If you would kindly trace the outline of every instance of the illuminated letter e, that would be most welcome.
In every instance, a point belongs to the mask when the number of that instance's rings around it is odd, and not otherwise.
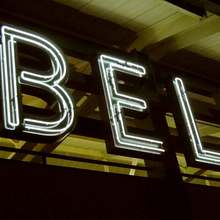
[[[99,56],[99,64],[101,76],[107,107],[114,143],[116,147],[135,151],[140,152],[144,152],[152,154],[160,154],[164,153],[163,142],[159,140],[149,137],[143,137],[133,134],[129,134],[126,130],[124,123],[123,114],[122,109],[129,109],[141,112],[147,109],[147,104],[145,100],[128,95],[119,91],[118,90],[117,82],[116,77],[116,71],[120,71],[126,74],[131,75],[137,77],[143,77],[147,74],[145,68],[142,66],[125,60],[119,59],[115,57],[104,55]]]
[[[0,45],[1,65],[1,78],[3,109],[4,127],[8,130],[14,130],[20,127],[23,132],[45,136],[59,136],[69,132],[74,120],[74,107],[72,98],[61,84],[66,80],[66,71],[67,69],[65,60],[59,49],[52,43],[46,39],[36,34],[15,28],[3,26],[1,30],[2,38],[2,45]],[[19,92],[18,88],[18,84],[23,84],[37,88],[40,88],[54,95],[58,103],[59,111],[59,117],[53,121],[49,120],[43,120],[27,117],[22,118],[21,110],[18,105],[21,105],[21,100],[18,99]],[[24,70],[18,73],[16,66],[16,49],[15,44],[19,42],[33,46],[45,51],[50,58],[52,67],[50,74],[46,75],[38,74],[37,71],[32,72]]]

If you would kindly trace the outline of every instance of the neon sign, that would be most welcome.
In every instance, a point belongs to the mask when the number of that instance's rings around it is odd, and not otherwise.
[[[1,30],[0,59],[1,83],[3,118],[4,128],[9,131],[14,132],[18,130],[31,135],[36,135],[46,137],[62,137],[68,134],[71,130],[76,119],[74,98],[68,92],[64,85],[67,78],[67,65],[64,56],[58,46],[46,38],[36,33],[18,28],[3,26]],[[163,140],[147,136],[143,136],[128,132],[125,126],[123,109],[127,109],[139,112],[143,112],[150,108],[148,101],[119,91],[116,78],[117,71],[134,77],[141,78],[148,76],[148,72],[142,65],[112,56],[103,54],[98,57],[98,62],[109,122],[115,148],[130,150],[134,152],[142,152],[154,155],[163,155],[165,151]],[[209,164],[220,165],[220,152],[205,150],[202,145],[200,137],[182,79],[177,77],[173,81],[173,85],[184,122],[194,155],[196,161]],[[23,116],[20,85],[26,85],[35,88],[41,89],[48,93],[52,94],[56,99],[58,106],[59,113],[56,119],[48,120],[32,117]],[[40,71],[25,69],[21,70],[17,68],[18,63],[16,58],[17,48],[17,43],[27,44],[44,51],[50,59],[51,65],[51,69],[49,73],[43,75]]]
[[[22,127],[22,132],[45,136],[56,136],[67,133],[72,126],[74,119],[74,103],[72,98],[62,84],[67,78],[66,74],[67,72],[67,66],[63,55],[56,45],[44,38],[36,34],[19,29],[6,26],[3,26],[1,30],[2,39],[1,52],[1,74],[3,105],[4,128],[10,130],[15,130]],[[53,94],[56,98],[58,103],[60,116],[57,120],[49,121],[26,117],[22,118],[21,109],[21,99],[19,99],[19,84],[25,84],[37,88],[43,89]],[[19,74],[16,67],[16,46],[17,42],[21,42],[27,44],[37,47],[45,51],[50,58],[52,67],[51,73],[47,75],[42,75],[36,71],[34,72],[22,70]]]
[[[143,111],[147,109],[147,104],[145,100],[131,96],[118,92],[116,81],[115,71],[118,70],[131,75],[138,77],[142,77],[146,75],[146,71],[144,67],[127,61],[104,55],[101,55],[99,60],[101,76],[104,89],[110,122],[115,145],[116,147],[134,150],[141,151],[153,154],[160,154],[164,152],[163,146],[163,142],[149,137],[141,137],[136,135],[128,134],[125,128],[124,123],[122,111],[123,108],[131,109],[137,111]]]
[[[178,101],[180,106],[181,110],[187,130],[191,145],[193,149],[195,160],[199,162],[212,164],[219,165],[220,165],[220,152],[205,150],[203,147],[200,137],[191,108],[185,89],[184,84],[181,78],[176,77],[173,81],[174,88],[176,92]]]

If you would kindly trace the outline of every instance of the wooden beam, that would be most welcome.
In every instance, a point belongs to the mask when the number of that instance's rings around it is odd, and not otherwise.
[[[220,15],[220,5],[219,1],[215,0],[206,0],[204,3],[205,8],[209,11],[217,15]]]
[[[184,49],[172,53],[161,59],[160,61],[155,64],[156,67],[160,65],[161,63],[162,67],[161,67],[164,71],[168,66],[169,68],[170,69],[166,71],[170,71],[174,74],[179,75],[179,74],[186,78],[191,75],[195,77],[192,80],[192,82],[199,81],[203,80],[201,81],[205,82],[203,88],[207,90],[208,86],[212,89],[211,87],[218,87],[220,83],[220,77],[219,73],[220,67],[220,62],[217,61]]]
[[[94,114],[95,113],[93,113],[95,109],[98,105],[98,100],[97,102],[98,97],[94,95],[91,95],[87,97],[89,98],[78,108],[78,114],[83,117],[88,117]]]
[[[169,54],[184,48],[186,48],[205,38],[217,33],[220,32],[220,17],[214,15],[200,21],[197,25],[193,25],[191,28],[187,29],[184,31],[171,36],[166,39],[159,42],[149,47],[145,47],[143,51],[148,54],[151,58],[155,60],[159,60],[163,57],[167,56]]]
[[[217,15],[220,15],[220,5],[218,0],[202,0],[204,1],[198,0],[181,0],[183,1],[175,0],[166,0],[182,8],[186,8],[185,9],[201,16],[205,16],[203,15],[208,11],[213,13]]]
[[[87,40],[113,47],[126,48],[132,42],[136,39],[136,33],[128,29],[121,26],[97,17],[91,16],[69,7],[53,1],[42,1],[40,2],[36,0],[31,1],[27,0],[13,1],[15,0],[2,0],[0,10],[1,18],[8,18],[12,20],[14,19],[14,22],[21,21],[26,23],[34,28],[37,27],[47,28],[55,30],[61,33]]]
[[[178,6],[201,16],[207,15],[206,14],[207,10],[208,11],[213,13],[217,15],[220,15],[220,5],[218,0],[202,0],[204,1],[198,0],[181,0],[183,1],[175,0],[165,0],[167,1],[174,4]]]
[[[35,143],[27,142],[20,148],[22,149],[29,150],[33,150],[33,148],[38,144]],[[23,153],[15,153],[13,157],[10,159],[17,160],[23,160],[23,158],[27,155]]]
[[[200,169],[194,173],[192,174],[194,175],[198,175],[199,176],[205,173],[207,170],[201,169]],[[193,177],[189,177],[184,180],[184,182],[188,183],[192,182],[195,178],[192,176]]]
[[[206,16],[206,11],[204,7],[204,2],[202,2],[199,0],[188,0],[190,1],[184,0],[181,1],[177,0],[165,0],[177,6],[190,12],[198,15],[202,17],[205,16]]]
[[[188,15],[178,12],[177,13],[149,27],[138,33],[138,38],[134,41],[130,47],[130,50],[134,49],[141,50],[157,43],[175,35],[192,27],[194,27],[200,23],[200,18],[198,17],[192,17]]]

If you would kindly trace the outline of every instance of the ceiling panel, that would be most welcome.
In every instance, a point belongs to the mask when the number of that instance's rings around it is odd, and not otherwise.
[[[157,24],[171,16],[177,13],[176,9],[167,4],[163,2],[156,2],[158,3],[153,5],[155,6],[148,9],[148,10],[141,14],[137,16],[133,19],[129,20],[130,21],[124,24],[124,25],[130,28],[139,32],[143,30],[143,29]]]

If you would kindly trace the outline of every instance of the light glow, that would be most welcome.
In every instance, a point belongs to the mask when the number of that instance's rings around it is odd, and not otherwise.
[[[19,29],[7,26],[3,26],[1,30],[2,38],[2,44],[0,49],[1,67],[1,77],[2,89],[4,128],[10,130],[14,130],[21,126],[23,132],[46,136],[57,136],[67,132],[73,124],[74,120],[74,107],[73,100],[62,84],[66,78],[67,68],[65,60],[61,52],[56,45],[39,35]],[[37,119],[28,117],[22,118],[22,114],[20,106],[21,104],[21,100],[19,100],[19,91],[18,84],[23,84],[37,88],[43,89],[54,95],[57,100],[59,108],[59,119],[51,121]],[[15,57],[16,49],[15,47],[17,42],[19,42],[40,48],[46,52],[50,57],[52,68],[51,73],[47,75],[42,75],[36,71],[32,72],[24,70],[19,74],[17,69],[16,56]]]
[[[199,162],[210,164],[220,165],[220,152],[211,151],[209,150],[205,150],[202,145],[200,137],[195,121],[191,108],[182,79],[177,77],[173,80],[173,82],[174,88],[177,95],[177,97],[186,126],[188,134],[193,150],[195,156],[195,160]]]
[[[148,137],[143,137],[132,134],[128,134],[125,127],[124,122],[122,110],[125,109],[129,109],[141,112],[145,111],[147,108],[147,104],[145,100],[124,94],[118,91],[117,86],[116,75],[115,71],[120,71],[126,74],[138,77],[143,77],[146,75],[146,71],[144,67],[140,65],[120,59],[113,57],[105,55],[101,55],[99,58],[99,65],[104,92],[105,97],[112,134],[115,146],[119,148],[127,149],[135,151],[144,152],[152,154],[161,154],[165,151],[163,148],[163,141]]]

